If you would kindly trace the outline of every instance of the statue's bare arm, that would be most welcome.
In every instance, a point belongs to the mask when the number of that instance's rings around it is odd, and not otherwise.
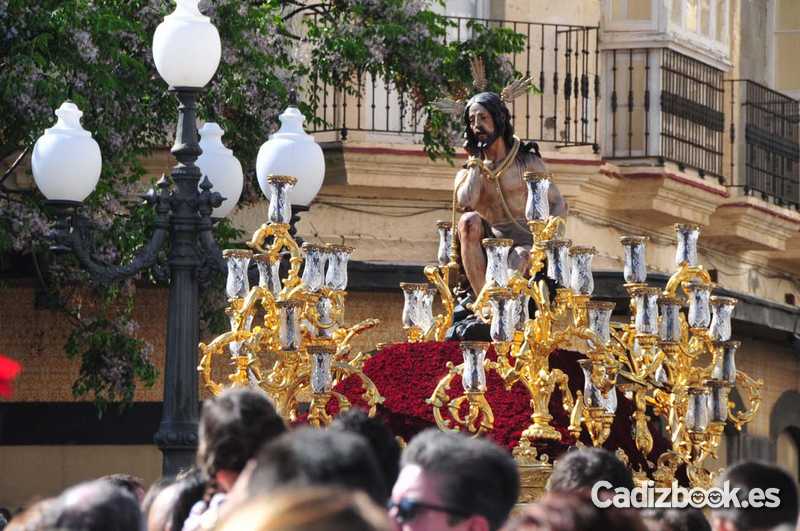
[[[456,195],[458,205],[463,209],[469,211],[475,210],[480,198],[483,179],[479,168],[475,167],[467,169],[463,169],[458,172],[455,177]]]

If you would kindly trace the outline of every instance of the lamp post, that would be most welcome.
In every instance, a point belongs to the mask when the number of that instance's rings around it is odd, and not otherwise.
[[[171,150],[178,162],[171,172],[171,183],[164,177],[145,198],[156,210],[155,229],[150,240],[127,266],[114,266],[97,262],[91,257],[88,221],[77,209],[96,186],[101,170],[100,148],[80,123],[81,111],[69,101],[55,111],[59,121],[36,142],[32,157],[32,167],[36,183],[58,215],[53,249],[74,252],[96,282],[108,283],[130,277],[155,263],[160,248],[169,239],[169,293],[163,412],[155,441],[163,453],[163,472],[171,475],[193,464],[197,443],[198,395],[197,357],[199,338],[198,274],[204,263],[225,272],[226,265],[211,232],[212,218],[226,215],[235,205],[238,195],[225,199],[211,187],[230,193],[241,192],[242,180],[241,166],[221,144],[221,129],[209,124],[205,125],[203,144],[209,147],[202,160],[197,160],[203,152],[198,139],[196,108],[197,98],[216,71],[221,57],[221,43],[217,30],[198,8],[199,0],[176,0],[177,7],[156,29],[153,44],[154,61],[159,73],[179,102],[175,143]],[[202,171],[208,175],[201,183]]]

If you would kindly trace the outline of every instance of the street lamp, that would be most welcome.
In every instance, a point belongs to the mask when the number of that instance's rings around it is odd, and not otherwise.
[[[257,156],[256,169],[259,185],[265,196],[270,198],[270,185],[267,178],[271,175],[286,175],[295,177],[298,181],[287,194],[292,207],[292,214],[290,234],[294,236],[296,231],[295,224],[298,219],[298,214],[307,210],[321,188],[325,173],[325,159],[321,148],[310,135],[303,130],[304,117],[297,107],[296,93],[291,90],[289,105],[279,117],[282,126],[260,148]]]
[[[155,230],[150,240],[126,266],[116,266],[99,263],[92,258],[88,221],[77,209],[96,186],[101,171],[101,156],[97,144],[80,125],[81,111],[69,101],[56,110],[58,123],[37,140],[32,157],[32,168],[37,185],[58,214],[54,250],[73,251],[96,282],[107,283],[130,277],[155,263],[160,249],[169,238],[170,244],[168,263],[170,277],[163,413],[155,441],[163,453],[163,472],[171,475],[193,464],[197,442],[198,396],[197,355],[199,340],[198,272],[205,263],[224,272],[227,268],[212,234],[212,215],[221,216],[231,211],[241,191],[242,181],[241,166],[221,144],[222,130],[212,124],[205,124],[203,146],[210,147],[203,157],[196,124],[196,103],[199,95],[216,71],[221,57],[220,37],[216,29],[198,9],[199,0],[176,0],[177,7],[156,29],[153,44],[154,60],[159,73],[179,101],[176,137],[172,152],[179,163],[171,170],[171,182],[163,177],[145,198],[156,210]],[[219,192],[210,192],[214,188],[233,194],[226,200]],[[209,172],[201,183],[202,172]]]

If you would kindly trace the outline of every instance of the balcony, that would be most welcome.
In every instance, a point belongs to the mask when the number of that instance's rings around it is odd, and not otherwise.
[[[491,28],[508,28],[524,36],[524,50],[508,58],[516,70],[535,79],[542,93],[537,95],[528,94],[517,99],[511,107],[512,117],[516,133],[521,139],[554,146],[596,146],[599,125],[598,104],[600,89],[599,70],[598,27],[458,17],[447,17],[453,24],[445,38],[445,42],[466,40],[473,34],[469,26],[476,23]],[[337,87],[311,80],[311,90],[316,96],[315,114],[319,121],[310,128],[313,133],[333,133],[335,140],[357,139],[364,142],[421,143],[426,116],[411,94],[399,90],[384,79],[367,74],[354,81],[355,93],[348,93]]]

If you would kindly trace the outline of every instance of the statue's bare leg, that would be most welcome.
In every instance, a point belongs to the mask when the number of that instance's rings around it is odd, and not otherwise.
[[[462,262],[468,279],[476,295],[480,292],[485,282],[486,260],[481,242],[484,235],[483,225],[481,217],[476,212],[467,212],[461,216],[458,225],[458,230]]]

